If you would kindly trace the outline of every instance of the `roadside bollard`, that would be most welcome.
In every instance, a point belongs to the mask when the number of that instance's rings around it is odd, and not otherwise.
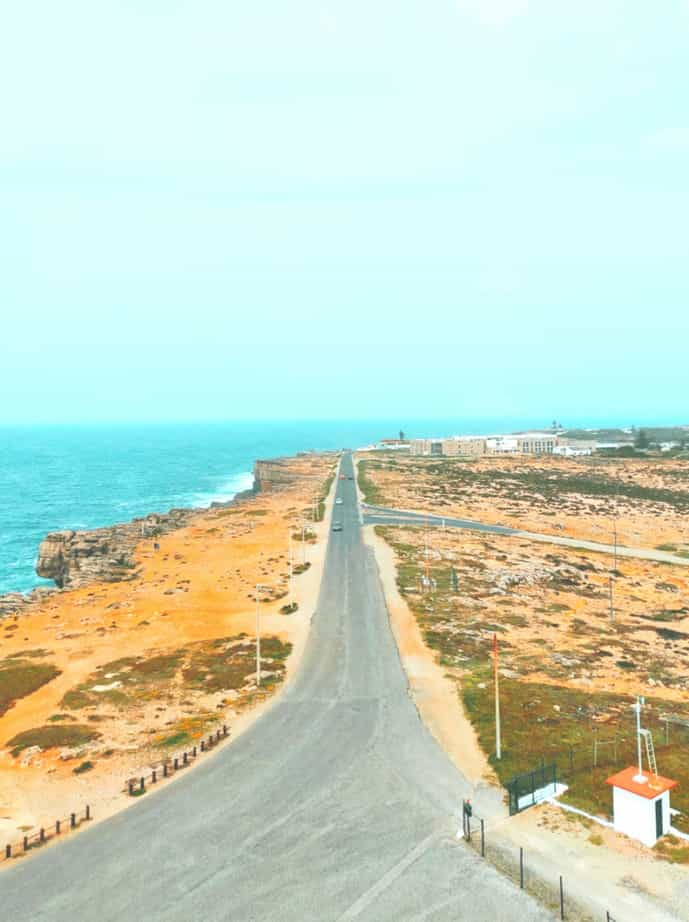
[[[72,829],[76,827],[76,814],[71,812],[70,817],[70,828],[73,828]]]
[[[188,763],[188,755],[186,751],[183,754],[183,764],[186,766]]]
[[[85,818],[86,820],[90,820],[91,818],[90,805],[86,805]]]
[[[45,831],[43,827],[41,827],[39,833],[39,839],[41,843],[45,843]]]
[[[153,770],[152,771],[152,782],[153,784],[157,783],[157,773],[155,769]]]
[[[166,779],[168,776],[168,767],[167,763],[164,763],[163,768],[163,775]]]
[[[25,835],[23,838],[23,848],[25,852],[28,851],[29,846],[28,843],[28,836]]]
[[[145,779],[146,778],[142,777],[140,779],[140,791],[142,791],[142,793],[145,789]]]
[[[197,748],[195,744],[192,750],[192,754],[195,759],[197,755]]]
[[[128,792],[131,797],[134,793],[134,780],[130,779],[128,783]]]
[[[55,831],[56,835],[59,835],[60,833],[60,820],[57,820],[55,826]]]
[[[6,859],[10,859],[11,858],[12,848],[11,844],[7,844],[5,850],[5,855]]]
[[[227,725],[223,725],[223,734],[226,738],[228,734],[228,730]]]
[[[175,771],[177,771],[179,766],[178,760],[178,756],[174,758],[173,766]]]
[[[200,744],[200,746],[201,752],[205,752],[205,741],[202,740]]]

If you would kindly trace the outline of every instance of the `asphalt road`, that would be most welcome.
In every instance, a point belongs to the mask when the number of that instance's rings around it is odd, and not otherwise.
[[[0,907],[3,919],[121,922],[164,920],[323,922],[339,920],[468,920],[482,922],[547,920],[552,917],[455,839],[461,800],[469,787],[423,726],[411,701],[391,632],[373,554],[362,542],[354,483],[348,479],[337,484],[345,503],[334,508],[344,531],[331,534],[319,603],[298,676],[276,703],[243,735],[172,784],[146,796],[132,808],[0,873]],[[350,455],[343,459],[344,473],[354,473]]]
[[[361,517],[363,524],[380,525],[421,526],[453,528],[499,535],[519,537],[527,539],[576,549],[580,549],[624,557],[644,559],[689,567],[689,559],[654,549],[640,548],[602,543],[517,529],[511,527],[484,523],[475,520],[447,517],[437,515],[370,505],[363,505]]]

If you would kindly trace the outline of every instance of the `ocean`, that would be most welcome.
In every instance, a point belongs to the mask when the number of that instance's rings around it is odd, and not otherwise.
[[[37,578],[34,569],[39,543],[49,531],[94,528],[177,507],[208,507],[212,501],[225,501],[253,485],[253,461],[313,449],[320,450],[362,446],[384,437],[396,437],[402,424],[408,437],[497,430],[533,425],[533,421],[493,421],[482,425],[452,420],[405,424],[383,421],[345,422],[247,423],[0,427],[0,593],[26,591],[49,582]]]

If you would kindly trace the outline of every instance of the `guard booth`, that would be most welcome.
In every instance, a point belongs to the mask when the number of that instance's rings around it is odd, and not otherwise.
[[[670,831],[670,790],[676,786],[676,781],[651,773],[640,773],[638,767],[631,766],[609,777],[605,782],[613,787],[613,823],[615,830],[641,842],[650,848],[664,835]]]

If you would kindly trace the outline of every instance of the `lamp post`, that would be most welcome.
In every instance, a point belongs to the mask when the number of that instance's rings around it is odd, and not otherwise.
[[[261,661],[260,628],[260,612],[259,608],[260,604],[260,589],[270,589],[266,585],[257,583],[255,588],[256,596],[256,664],[257,688],[260,687],[261,681]]]
[[[293,561],[292,538],[292,529],[291,526],[288,530],[288,555],[289,571],[288,594],[288,603],[291,607],[293,603]]]

